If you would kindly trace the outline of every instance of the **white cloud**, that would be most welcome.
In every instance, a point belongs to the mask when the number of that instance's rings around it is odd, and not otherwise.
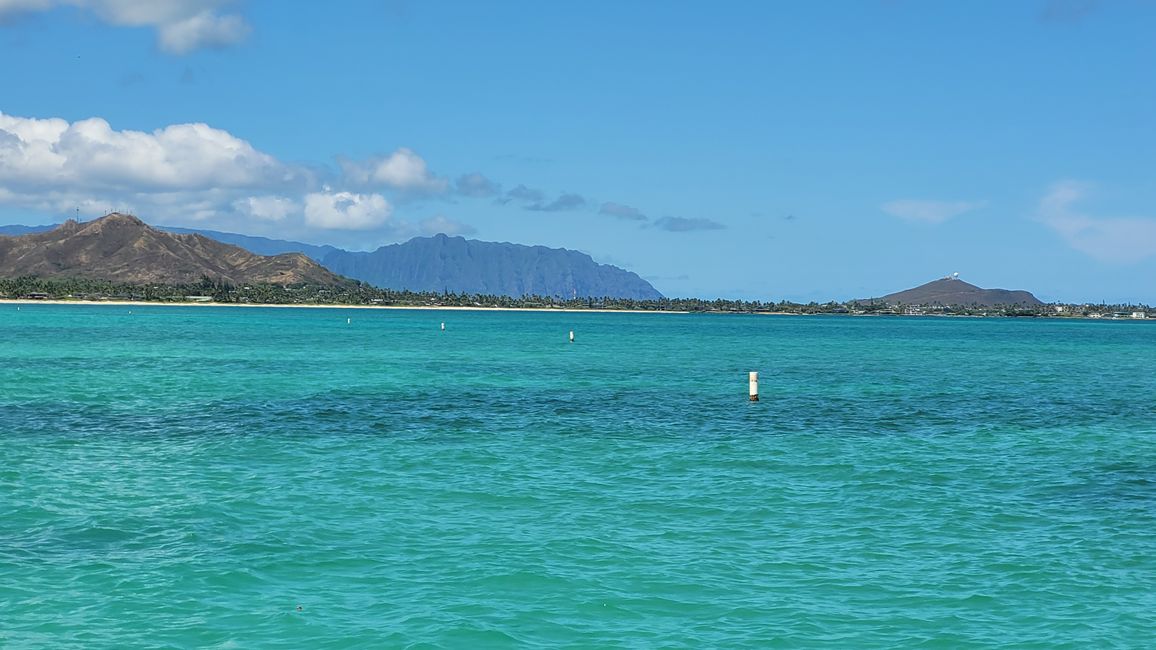
[[[59,190],[55,190],[33,194],[15,193],[0,186],[0,205],[10,205],[55,215],[61,215],[65,218],[74,217],[79,209],[82,219],[89,219],[114,211],[132,211],[126,203],[118,203],[86,194]]]
[[[201,124],[175,124],[149,132],[113,129],[104,119],[93,118],[71,122],[59,118],[37,119],[0,114],[0,204],[18,206],[60,216],[73,216],[78,207],[87,219],[111,210],[128,211],[159,223],[201,222],[246,216],[258,220],[275,220],[300,211],[289,198],[279,198],[276,194],[296,188],[306,191],[313,182],[312,173],[286,165],[227,132]]]
[[[424,160],[409,148],[399,148],[393,154],[378,162],[372,172],[372,180],[398,190],[436,193],[444,192],[448,188],[448,183],[445,179],[437,177],[430,173]]]
[[[221,14],[217,10],[226,4],[230,4],[230,0],[0,0],[0,16],[37,11],[44,11],[61,6],[71,6],[91,11],[102,20],[112,25],[130,27],[149,27],[157,30],[159,46],[165,51],[176,54],[183,54],[199,48],[230,45],[240,42],[248,35],[250,28],[242,17],[236,14]]]
[[[442,216],[415,222],[395,218],[390,201],[380,194],[347,186],[319,186],[327,172],[287,165],[228,132],[202,124],[169,125],[150,132],[114,129],[105,119],[93,118],[71,122],[58,118],[23,118],[0,113],[0,205],[37,211],[61,219],[73,216],[79,207],[81,219],[92,219],[110,211],[131,212],[153,223],[213,228],[222,230],[302,237],[319,230],[372,231],[375,238],[391,238],[425,233],[470,234],[473,228]],[[433,176],[411,150],[401,150],[385,162],[383,176],[403,188],[448,188],[448,183]],[[382,164],[367,169],[376,172]]]
[[[229,200],[234,194],[229,190],[220,189],[191,192],[180,191],[135,195],[123,200],[122,206],[128,208],[131,213],[156,220],[188,222],[196,222],[200,224],[217,220],[227,208]],[[124,211],[122,207],[117,211]]]
[[[108,189],[114,188],[152,191],[263,186],[286,180],[293,172],[272,157],[257,150],[248,143],[226,132],[201,123],[171,125],[151,132],[113,130],[104,119],[91,118],[71,123],[58,118],[38,119],[15,117],[0,113],[0,184],[19,189],[67,186]]]
[[[275,196],[253,196],[235,200],[232,205],[237,211],[260,220],[271,221],[283,221],[291,215],[300,211],[300,206],[294,201],[287,198]]]
[[[969,212],[986,207],[987,201],[942,201],[907,199],[901,199],[885,203],[880,207],[884,212],[908,221],[931,223],[940,223]]]
[[[304,218],[308,225],[321,228],[351,230],[365,230],[379,227],[388,221],[392,213],[392,207],[381,194],[359,194],[347,192],[333,192],[327,191],[305,194]]]
[[[241,42],[249,34],[249,27],[241,17],[236,15],[219,16],[206,11],[180,21],[159,26],[158,37],[161,48],[171,53],[182,54],[204,47],[223,47]]]
[[[430,172],[425,161],[412,150],[404,147],[398,149],[388,156],[370,160],[364,163],[341,161],[342,168],[349,181],[360,186],[383,186],[400,191],[423,194],[438,194],[447,191],[449,187],[449,181]]]
[[[1069,180],[1054,184],[1040,201],[1037,218],[1056,232],[1073,248],[1101,261],[1123,263],[1137,262],[1156,254],[1156,219],[1137,217],[1094,217],[1077,211],[1073,205],[1088,196],[1091,190],[1090,185]]]

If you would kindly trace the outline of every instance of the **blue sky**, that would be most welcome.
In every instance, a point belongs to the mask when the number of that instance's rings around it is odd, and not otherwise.
[[[667,295],[817,301],[882,295],[952,273],[981,286],[1031,290],[1044,300],[1156,302],[1156,3],[1144,0],[765,2],[426,2],[345,0],[338,3],[205,0],[0,0],[0,222],[32,224],[94,218],[112,209],[132,211],[151,223],[208,228],[364,249],[435,232],[575,249],[639,273]]]

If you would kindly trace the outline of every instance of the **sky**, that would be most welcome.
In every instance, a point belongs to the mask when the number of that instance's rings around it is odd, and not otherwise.
[[[1156,3],[1151,0],[909,0],[708,2],[595,0],[585,2],[345,0],[333,3],[262,0],[0,0],[0,223],[36,225],[128,211],[153,224],[205,228],[363,250],[434,233],[573,249],[639,274],[668,296],[826,302],[883,295],[954,273],[984,288],[1027,289],[1046,301],[1156,303]]]

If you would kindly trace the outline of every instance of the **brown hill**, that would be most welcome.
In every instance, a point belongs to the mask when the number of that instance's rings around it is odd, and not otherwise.
[[[894,293],[872,300],[889,304],[925,305],[992,306],[1005,305],[1038,306],[1044,304],[1028,291],[997,289],[984,289],[951,276],[930,282],[914,288]]]
[[[227,281],[237,285],[266,283],[283,285],[303,283],[329,285],[342,285],[351,282],[326,270],[301,253],[290,253],[267,257],[256,255],[238,247],[221,243],[198,234],[172,234],[152,228],[134,216],[114,213],[90,222],[81,223],[71,220],[50,231],[13,237],[0,236],[0,277],[34,276],[41,277],[78,277],[136,284],[173,284],[196,283],[206,276],[215,281]]]

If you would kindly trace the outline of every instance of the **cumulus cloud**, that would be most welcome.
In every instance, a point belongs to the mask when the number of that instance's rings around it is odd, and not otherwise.
[[[113,129],[104,119],[94,118],[72,122],[57,118],[23,118],[0,113],[0,206],[12,206],[62,216],[73,216],[78,209],[84,218],[93,218],[114,210],[138,214],[150,222],[174,225],[191,225],[244,232],[255,229],[271,235],[301,236],[313,230],[356,231],[359,237],[407,237],[423,233],[471,234],[471,226],[440,216],[415,222],[396,218],[390,201],[380,193],[347,185],[334,188],[320,184],[329,172],[287,165],[228,132],[202,124],[174,124],[150,132]],[[448,188],[448,182],[433,176],[420,158],[406,149],[363,168],[368,183],[373,179],[407,190]],[[483,184],[469,178],[463,182],[475,191]]]
[[[300,208],[296,201],[283,197],[275,196],[251,196],[234,201],[232,205],[239,212],[257,219],[267,221],[283,221],[291,215],[298,212]]]
[[[661,217],[654,221],[654,227],[671,232],[689,232],[694,231],[717,230],[725,229],[726,226],[716,221],[705,218],[695,218],[673,217]]]
[[[564,193],[549,203],[542,203],[538,202],[525,206],[525,209],[533,211],[548,212],[568,211],[579,209],[585,206],[587,202],[585,198],[577,194],[571,193]]]
[[[343,230],[366,230],[381,226],[387,222],[392,214],[392,206],[381,194],[360,194],[348,192],[323,191],[306,194],[304,198],[304,216],[307,224],[316,227]]]
[[[178,220],[182,222],[197,222],[201,224],[213,221],[228,212],[230,199],[235,196],[235,191],[226,189],[211,189],[191,192],[182,191],[123,195],[118,202],[117,211],[130,213],[148,217],[152,219]]]
[[[113,130],[104,119],[90,118],[72,123],[56,118],[44,119],[22,118],[0,113],[0,184],[19,189],[67,186],[74,188],[115,188],[153,191],[202,188],[261,186],[289,180],[292,171],[268,155],[257,150],[247,142],[228,133],[201,123],[171,125],[151,132]]]
[[[68,6],[90,11],[100,19],[115,26],[152,28],[156,30],[159,48],[169,53],[182,54],[205,47],[220,47],[236,44],[248,36],[250,28],[241,15],[218,12],[220,7],[230,4],[229,0],[0,0],[0,17],[38,11],[46,11],[57,7]]]
[[[224,47],[241,42],[249,34],[249,27],[241,17],[236,15],[217,15],[206,11],[173,23],[160,25],[158,29],[158,40],[162,49],[172,53],[181,54],[205,47]]]
[[[18,193],[0,186],[0,205],[8,205],[51,214],[73,216],[76,211],[85,216],[99,216],[114,211],[136,213],[134,209],[135,203],[128,203],[65,190],[53,190],[32,194]]]
[[[1091,186],[1076,181],[1068,180],[1053,184],[1040,200],[1036,218],[1052,229],[1071,247],[1100,261],[1122,263],[1138,262],[1156,254],[1156,219],[1139,217],[1093,217],[1074,208],[1076,203],[1086,198],[1091,193]]]
[[[404,192],[420,194],[436,194],[445,192],[449,187],[449,183],[446,179],[436,176],[429,170],[426,162],[411,149],[403,147],[386,156],[359,162],[344,160],[339,161],[346,178],[349,182],[362,187],[384,187]]]
[[[891,215],[908,221],[930,223],[941,223],[958,216],[987,206],[987,201],[944,201],[904,199],[884,203],[880,208],[885,212]]]
[[[638,209],[630,206],[612,202],[604,202],[601,206],[599,212],[600,214],[612,216],[619,219],[637,221],[645,221],[649,218]]]
[[[457,194],[472,198],[488,198],[500,194],[501,190],[499,185],[480,173],[474,172],[475,173],[464,174],[456,180],[455,187]]]
[[[448,184],[445,180],[434,176],[430,173],[424,160],[410,149],[406,148],[400,148],[392,154],[378,162],[372,172],[371,179],[396,189],[404,190],[438,192],[444,191]]]
[[[241,216],[255,221],[282,222],[301,215],[300,203],[285,194],[306,192],[315,184],[313,172],[284,164],[228,132],[200,124],[174,124],[150,132],[114,129],[103,119],[93,118],[71,122],[57,118],[40,119],[18,117],[0,113],[0,204],[59,215],[73,215],[79,209],[87,219],[112,211],[131,212],[162,223],[213,221],[224,228]]]
[[[85,220],[114,211],[134,213],[152,223],[199,227],[283,237],[317,237],[319,229],[332,231],[322,237],[344,239],[355,245],[436,233],[467,235],[475,232],[471,226],[440,215],[422,220],[399,219],[390,200],[378,192],[344,183],[330,171],[287,165],[228,132],[201,124],[174,124],[150,132],[118,130],[99,117],[72,122],[61,119],[22,118],[0,113],[0,205],[47,213],[62,219],[77,214]],[[400,152],[364,168],[367,183],[375,173],[400,188],[448,188],[448,181],[434,177],[409,149]],[[466,175],[459,185],[477,191],[489,181]],[[336,187],[321,184],[327,177]]]

